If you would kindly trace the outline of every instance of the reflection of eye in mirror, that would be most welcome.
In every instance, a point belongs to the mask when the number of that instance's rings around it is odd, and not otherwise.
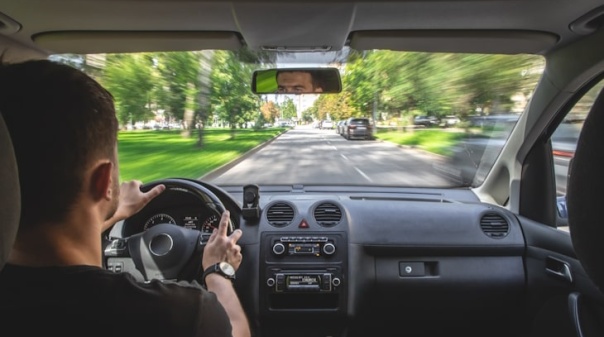
[[[283,68],[279,69],[258,70],[253,74],[252,89],[255,94],[298,94],[321,93],[340,93],[342,88],[340,74],[338,68]]]

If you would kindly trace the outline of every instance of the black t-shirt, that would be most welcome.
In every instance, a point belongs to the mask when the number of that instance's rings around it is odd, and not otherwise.
[[[99,336],[107,337],[126,336],[232,336],[230,321],[223,306],[219,303],[215,294],[204,289],[196,282],[153,281],[144,283],[136,281],[129,273],[114,273],[98,267],[82,266],[32,268],[7,264],[0,273],[0,325],[5,333],[13,331],[11,336]]]

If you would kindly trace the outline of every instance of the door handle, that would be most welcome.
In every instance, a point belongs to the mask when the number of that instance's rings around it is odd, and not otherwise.
[[[569,283],[573,282],[572,272],[570,266],[567,262],[561,260],[550,256],[546,257],[546,272],[554,277],[559,278]]]

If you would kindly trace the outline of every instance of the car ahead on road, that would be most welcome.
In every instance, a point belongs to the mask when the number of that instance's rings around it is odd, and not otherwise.
[[[362,118],[352,117],[347,119],[344,127],[343,134],[344,137],[349,140],[352,139],[364,139],[368,140],[373,139],[373,126],[369,118]]]
[[[430,127],[434,127],[439,125],[440,121],[437,117],[433,116],[423,115],[419,115],[421,116],[415,116],[413,122],[414,125],[417,126]]]
[[[321,123],[321,129],[333,129],[334,127],[334,122],[331,120],[323,120]]]
[[[143,190],[163,182],[169,189],[140,211],[102,233],[102,268],[131,275],[137,282],[198,280],[194,255],[175,257],[181,251],[203,250],[224,209],[230,211],[232,230],[240,228],[243,260],[232,283],[251,325],[253,337],[302,336],[362,337],[366,336],[479,337],[604,336],[600,307],[604,307],[601,252],[591,257],[583,254],[584,248],[603,247],[598,212],[602,201],[601,176],[593,176],[593,188],[573,189],[566,197],[557,193],[555,133],[571,111],[590,118],[604,114],[597,108],[604,76],[603,2],[596,0],[525,1],[302,1],[228,1],[0,0],[0,46],[3,62],[49,59],[76,67],[98,79],[114,96],[121,126],[171,120],[184,125],[181,130],[124,130],[119,133],[120,174],[144,182]],[[376,126],[402,121],[422,127],[376,132],[379,142],[352,142],[300,122],[297,128],[254,129],[254,123],[292,117],[300,121],[339,119],[343,116],[370,116]],[[77,312],[89,296],[76,303],[30,303],[27,317],[0,320],[8,336],[35,323],[35,313],[55,323],[44,327],[49,335],[61,334],[67,323],[87,321],[90,312]],[[19,189],[2,188],[3,230],[18,223]],[[276,76],[281,70],[306,73],[302,93],[280,93]],[[475,116],[462,128],[440,129],[432,111],[456,111],[461,116]],[[171,240],[160,257],[134,238],[154,234]],[[0,132],[4,166],[15,169],[9,132]],[[123,317],[89,329],[110,336],[123,336],[114,325],[131,322]],[[588,205],[581,213],[591,220],[571,226],[572,205]],[[572,163],[579,158],[581,145],[599,149],[602,137],[579,143]],[[0,236],[3,262],[14,242],[3,232]],[[27,304],[10,306],[0,297],[0,312],[6,315]],[[2,173],[3,182],[19,186],[18,174]],[[195,238],[188,244],[169,232],[176,229]],[[601,159],[571,169],[600,169]],[[587,202],[571,202],[571,197],[588,194]],[[256,139],[274,130],[273,138],[263,143]],[[35,280],[46,287],[64,280]],[[593,242],[576,239],[591,230]],[[98,290],[113,301],[121,294]],[[474,173],[462,174],[470,162]],[[110,304],[99,314],[111,315]],[[52,199],[54,191],[40,191]]]

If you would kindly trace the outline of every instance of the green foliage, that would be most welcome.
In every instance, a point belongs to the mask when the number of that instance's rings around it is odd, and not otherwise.
[[[455,115],[461,118],[474,114],[507,113],[517,108],[513,95],[522,95],[528,100],[541,74],[543,58],[532,55],[498,55],[426,53],[385,51],[352,51],[342,72],[343,90],[339,95],[320,95],[312,107],[302,113],[303,120],[324,119],[328,116],[334,121],[352,117],[371,117],[377,111],[377,122],[386,121],[400,125],[412,123],[413,115],[431,115],[436,116]],[[94,76],[115,96],[118,117],[122,125],[143,121],[179,121],[191,129],[199,120],[205,125],[214,121],[236,128],[256,120],[260,110],[265,121],[273,121],[277,117],[291,118],[297,116],[296,106],[290,99],[277,108],[267,106],[251,90],[251,78],[254,70],[271,66],[275,61],[276,53],[256,53],[245,48],[235,52],[227,51],[177,52],[132,54],[107,54],[105,69]],[[86,70],[85,59],[74,55],[66,55],[60,60]]]
[[[289,119],[296,118],[297,116],[297,110],[293,100],[291,97],[286,97],[284,101],[280,106],[281,112],[282,110],[282,115],[284,119]]]
[[[251,92],[251,79],[254,68],[253,64],[242,63],[238,59],[238,55],[229,51],[217,51],[214,56],[210,78],[211,82],[210,98],[212,109],[218,114],[218,118],[225,121],[233,128],[246,122],[254,120],[260,105],[260,98]]]
[[[263,103],[261,107],[260,108],[264,120],[273,123],[280,115],[280,111],[278,105],[274,103],[276,102],[270,101],[266,101],[268,102]]]
[[[350,93],[344,91],[338,94],[322,95],[316,100],[314,105],[316,108],[316,115],[317,119],[321,120],[329,118],[333,120],[342,120],[350,117],[363,116],[362,112],[354,108],[350,105],[351,99]]]
[[[258,145],[273,138],[285,130],[282,128],[273,128],[254,131],[250,129],[244,130],[238,130],[236,139],[231,139],[231,132],[227,129],[205,129],[205,145],[203,149],[195,147],[195,139],[181,137],[179,131],[136,131],[120,132],[118,140],[121,181],[137,179],[147,182],[161,178],[176,177],[198,178],[238,157]]]
[[[263,128],[264,128],[264,124],[267,122],[262,113],[259,113],[254,123],[253,129],[257,131]]]
[[[155,55],[156,68],[160,75],[162,81],[157,85],[157,102],[158,106],[164,109],[166,114],[170,119],[183,120],[191,119],[190,117],[185,119],[185,113],[195,111],[199,109],[199,103],[196,98],[199,92],[200,56],[195,52],[168,52],[164,53],[159,53]]]
[[[543,60],[540,56],[525,55],[434,54],[430,53],[379,51],[368,51],[354,57],[347,65],[343,82],[345,91],[349,93],[348,104],[366,115],[370,115],[374,104],[378,104],[378,110],[396,117],[411,116],[415,114],[441,116],[453,114],[461,117],[478,112],[509,112],[513,106],[512,95],[519,93],[529,97],[541,73]]]
[[[154,116],[151,109],[151,105],[153,98],[151,94],[153,88],[156,81],[156,77],[153,71],[151,58],[151,54],[109,54],[106,59],[106,66],[103,74],[99,81],[111,92],[115,99],[115,103],[118,119],[122,125],[139,121],[145,121],[150,119]]]

